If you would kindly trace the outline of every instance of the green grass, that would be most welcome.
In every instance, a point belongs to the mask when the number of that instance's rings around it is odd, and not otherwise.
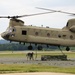
[[[4,51],[0,52],[0,57],[25,57],[26,55],[26,53],[17,51],[12,51],[14,52],[10,51]]]
[[[17,50],[17,52],[13,51],[15,52],[9,51],[4,51],[0,53],[0,57],[26,57],[26,55],[28,52],[32,52],[33,51],[29,51],[27,52],[28,51],[24,52],[26,51],[20,52],[22,51],[18,52]],[[37,56],[40,57],[42,56],[40,55],[62,55],[60,51],[37,51]],[[69,58],[75,58],[75,52],[64,52],[68,57]],[[34,50],[34,55],[35,57],[36,53]]]
[[[0,54],[0,57],[25,57],[27,55],[23,54]]]
[[[24,65],[20,64],[12,64],[8,65],[4,64],[0,64],[1,69],[0,67],[0,73],[15,73],[20,72],[18,73],[27,72],[55,72],[66,73],[70,73],[75,74],[75,68],[71,67],[69,68],[55,67],[47,66],[39,64],[37,65],[29,65],[25,64],[27,65],[23,64]]]

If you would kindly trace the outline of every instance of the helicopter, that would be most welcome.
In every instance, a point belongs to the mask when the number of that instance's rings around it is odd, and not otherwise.
[[[60,46],[64,46],[66,47],[66,51],[68,51],[71,49],[68,47],[73,46],[75,46],[75,19],[72,19],[68,20],[67,24],[66,25],[66,26],[61,29],[52,28],[46,27],[40,27],[32,26],[24,25],[24,21],[23,21],[17,18],[20,18],[25,17],[38,15],[52,13],[57,12],[64,13],[68,14],[75,15],[75,13],[71,13],[60,11],[53,10],[42,8],[36,7],[39,9],[47,10],[50,12],[40,13],[27,15],[15,16],[0,16],[0,18],[6,18],[10,19],[9,25],[5,32],[2,33],[1,36],[3,38],[6,40],[9,40],[11,42],[13,41],[21,43],[19,44],[24,43],[25,46],[25,43],[30,43],[30,44],[28,47],[29,50],[33,49],[33,46],[31,44],[35,44],[37,47],[37,43],[38,44],[42,44],[40,45],[38,46],[37,48],[40,50],[42,49],[42,47],[41,45],[43,44],[46,44],[48,48],[50,46],[48,45],[57,46],[60,48]]]

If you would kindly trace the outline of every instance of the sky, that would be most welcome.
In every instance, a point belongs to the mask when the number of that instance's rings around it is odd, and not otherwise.
[[[69,12],[75,13],[75,0],[0,0],[0,16],[11,16],[22,15],[26,15],[38,13],[49,12],[46,10],[37,9],[36,7],[40,7],[50,9],[59,10]],[[44,27],[49,26],[51,28],[60,28],[64,27],[69,19],[74,18],[75,18],[75,16],[73,16],[66,14],[55,12],[57,13],[51,13],[42,15],[34,16],[19,18],[24,21],[26,25],[40,26],[43,25]],[[0,34],[6,30],[9,25],[9,20],[11,19],[8,19],[0,18]],[[2,39],[1,36],[0,39]]]

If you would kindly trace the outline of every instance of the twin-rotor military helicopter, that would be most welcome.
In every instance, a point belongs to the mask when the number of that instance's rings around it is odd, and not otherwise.
[[[61,47],[59,46],[65,46],[67,51],[71,50],[70,49],[69,47],[71,46],[75,46],[75,19],[71,19],[67,21],[69,22],[67,22],[66,26],[61,29],[55,29],[47,27],[40,27],[32,26],[24,25],[24,21],[23,21],[19,19],[16,18],[18,18],[32,16],[44,14],[58,12],[64,13],[68,14],[75,15],[75,13],[72,13],[60,11],[53,10],[44,8],[39,8],[38,6],[38,9],[41,9],[49,11],[49,12],[40,13],[27,15],[15,16],[0,16],[0,18],[10,18],[9,26],[8,27],[5,32],[4,32],[1,34],[2,38],[7,39],[5,40],[13,41],[21,43],[22,41],[25,45],[25,43],[30,43],[30,46],[29,44],[28,49],[33,49],[32,45],[31,45],[32,43],[36,45],[39,44],[41,44],[41,45],[38,45],[38,48],[39,50],[42,49],[42,45],[43,44],[46,44],[48,48],[49,44],[50,45]]]

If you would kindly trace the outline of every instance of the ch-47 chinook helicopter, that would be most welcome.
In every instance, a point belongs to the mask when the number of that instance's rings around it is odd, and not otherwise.
[[[9,26],[6,30],[6,31],[1,34],[2,38],[3,38],[10,41],[15,41],[21,43],[22,41],[25,45],[25,43],[30,43],[30,46],[29,44],[28,49],[33,49],[32,45],[31,45],[32,43],[36,45],[38,44],[46,44],[48,48],[49,44],[50,45],[61,47],[59,46],[65,46],[67,51],[71,50],[70,49],[69,47],[71,46],[75,46],[75,19],[72,19],[68,20],[67,24],[66,25],[66,26],[61,29],[55,29],[47,27],[46,28],[44,27],[40,27],[32,26],[24,25],[24,22],[21,20],[16,18],[19,18],[24,17],[37,15],[50,13],[59,12],[68,14],[75,15],[74,13],[70,13],[61,11],[52,10],[41,8],[38,9],[49,10],[49,12],[34,14],[27,15],[17,16],[1,16],[0,18],[11,18],[9,24]],[[42,49],[42,46],[39,45],[38,48],[38,49]]]

